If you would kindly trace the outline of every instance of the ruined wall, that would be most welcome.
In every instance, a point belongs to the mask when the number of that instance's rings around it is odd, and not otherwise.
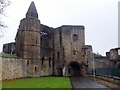
[[[39,72],[37,72],[38,70],[39,69],[40,72],[39,73],[40,75],[38,76],[47,76],[52,75],[52,60],[50,63],[50,61],[46,59],[45,61],[44,59],[43,65],[41,61],[40,63],[42,64],[39,68],[32,69],[30,68],[32,67],[29,68],[28,61],[31,61],[29,60],[24,59],[10,58],[4,58],[0,57],[0,80],[8,80],[20,78],[26,77],[30,77],[30,75],[28,73],[29,70],[34,73],[34,77],[36,77],[35,74]],[[34,64],[33,67],[36,67]],[[29,62],[29,63],[33,63],[31,62]]]
[[[0,67],[2,67],[1,71],[2,75],[1,73],[2,77],[1,81],[2,80],[8,80],[13,79],[26,77],[26,60],[13,58],[1,58],[0,56]]]
[[[47,58],[46,61],[45,59],[41,66],[41,76],[48,76],[52,75],[52,64],[51,66],[52,61],[51,63]]]
[[[15,52],[15,42],[10,42],[12,43],[7,43],[3,45],[3,52],[6,53],[14,54]]]
[[[108,60],[107,59],[106,57],[102,58],[101,57],[97,57],[96,59],[95,57],[95,68],[113,68],[114,64],[112,61]]]
[[[91,45],[85,45],[82,49],[82,56],[83,60],[82,58],[82,63],[84,66],[88,74],[89,73],[90,73],[93,68],[93,54],[92,50],[93,52],[92,47]]]
[[[115,48],[113,49],[112,49],[109,51],[110,55],[110,60],[116,60],[114,61],[120,60],[120,53],[119,55],[120,48]]]
[[[109,60],[106,58],[95,58],[95,71],[96,75],[103,75],[116,76],[120,76],[120,70],[117,65],[119,63],[115,63],[114,60]]]

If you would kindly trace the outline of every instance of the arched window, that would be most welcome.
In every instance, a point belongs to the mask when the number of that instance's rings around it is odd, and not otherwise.
[[[73,34],[73,41],[77,41],[78,39],[78,35],[77,34]]]

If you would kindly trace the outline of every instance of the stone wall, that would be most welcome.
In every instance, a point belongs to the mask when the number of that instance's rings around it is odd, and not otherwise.
[[[3,69],[0,70],[2,74],[0,74],[2,78],[0,78],[0,80],[8,80],[13,79],[26,77],[26,60],[13,58],[4,58],[0,57],[0,67]]]

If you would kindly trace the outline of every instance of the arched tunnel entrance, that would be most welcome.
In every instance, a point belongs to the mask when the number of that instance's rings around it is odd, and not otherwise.
[[[78,62],[74,61],[75,62],[71,62],[68,67],[68,74],[71,76],[82,76],[81,71],[81,66]]]

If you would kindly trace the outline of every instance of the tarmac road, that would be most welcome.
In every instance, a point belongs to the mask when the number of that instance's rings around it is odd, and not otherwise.
[[[72,86],[72,90],[87,90],[85,89],[95,90],[99,89],[100,90],[113,90],[105,86],[100,84],[101,83],[98,83],[95,81],[88,79],[84,77],[70,77],[71,82]]]

